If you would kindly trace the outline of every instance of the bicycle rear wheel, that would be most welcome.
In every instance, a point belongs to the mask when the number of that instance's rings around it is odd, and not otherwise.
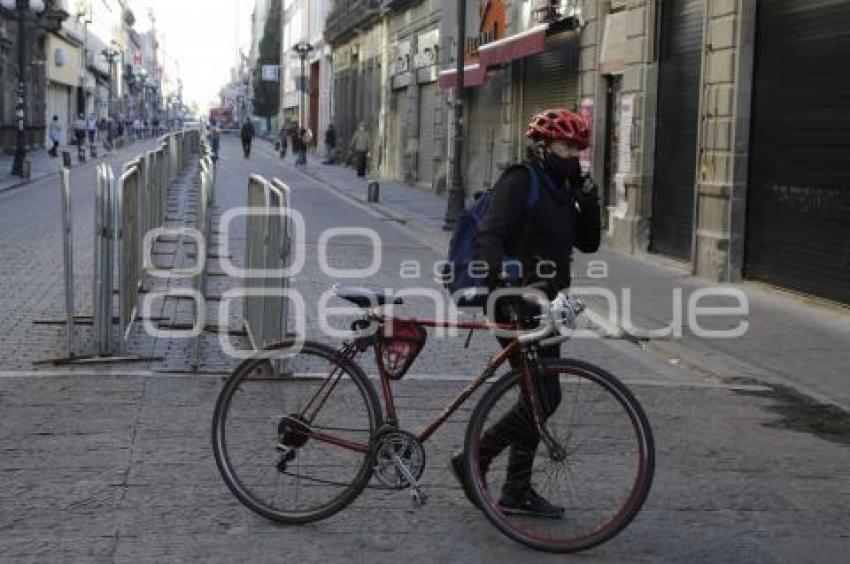
[[[343,361],[336,350],[318,343],[306,342],[298,354],[271,361],[266,357],[251,358],[242,363],[229,377],[219,395],[213,418],[213,448],[217,465],[225,482],[235,496],[250,509],[270,519],[287,524],[307,523],[329,517],[353,501],[368,483],[372,473],[371,457],[368,446],[382,419],[380,407],[375,391],[360,368],[353,362]],[[334,439],[367,446],[365,450],[358,450],[316,438],[313,433],[321,433]],[[293,343],[286,340],[265,350],[288,349]],[[318,402],[325,394],[317,394],[323,385],[329,386],[325,401]]]
[[[513,371],[498,381],[483,395],[470,420],[466,438],[466,461],[472,492],[488,519],[509,538],[536,549],[551,552],[574,552],[588,549],[612,538],[635,517],[648,495],[654,472],[654,445],[650,426],[642,407],[628,389],[614,377],[598,367],[575,360],[541,361],[537,378],[548,378],[540,383],[547,391],[539,398],[544,414],[550,413],[544,426],[566,453],[562,461],[552,456],[536,431],[521,384],[521,373]],[[516,491],[527,492],[529,487],[562,512],[548,517],[522,515],[510,501],[523,496]]]

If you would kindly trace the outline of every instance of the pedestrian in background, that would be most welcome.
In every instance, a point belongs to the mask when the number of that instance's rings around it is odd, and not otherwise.
[[[366,128],[365,122],[361,122],[351,141],[351,148],[354,152],[357,169],[357,176],[361,177],[365,176],[368,155],[371,144],[370,136]]]
[[[324,142],[328,161],[332,163],[334,158],[334,153],[336,146],[337,141],[335,129],[333,123],[330,123],[327,128],[325,134]]]
[[[295,164],[297,166],[304,167],[307,163],[307,139],[306,141],[307,130],[301,127],[294,139],[293,146],[293,152],[297,155]]]
[[[281,158],[285,158],[287,150],[288,140],[288,129],[286,123],[281,128],[279,132],[279,153]]]
[[[87,122],[87,129],[89,144],[94,145],[96,138],[98,127],[97,120],[94,114],[90,114],[89,118]]]
[[[75,138],[78,148],[83,147],[85,143],[87,125],[84,114],[80,113],[75,121],[74,126],[74,132]]]
[[[256,133],[255,128],[250,118],[246,116],[241,127],[240,134],[244,156],[246,159],[250,157],[251,145]]]
[[[209,139],[210,144],[212,153],[212,159],[214,163],[218,160],[220,144],[220,131],[215,121],[212,121],[208,129]]]
[[[48,152],[50,156],[54,158],[58,156],[58,148],[61,140],[62,130],[58,120],[58,116],[54,114],[49,126],[49,136],[52,143],[52,146]]]

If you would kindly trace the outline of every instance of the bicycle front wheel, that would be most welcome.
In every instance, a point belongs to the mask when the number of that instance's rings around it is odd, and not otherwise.
[[[648,495],[654,472],[654,446],[650,425],[642,408],[631,392],[614,377],[598,367],[575,360],[540,361],[534,388],[546,430],[560,447],[562,456],[551,452],[539,435],[533,421],[528,394],[524,393],[520,373],[514,370],[498,381],[483,395],[470,420],[466,438],[466,462],[473,493],[486,516],[498,529],[512,539],[535,549],[552,552],[574,552],[588,549],[612,538],[635,517]]]
[[[372,468],[368,446],[382,419],[379,402],[373,388],[362,371],[355,363],[343,360],[336,350],[318,343],[306,342],[297,354],[274,360],[267,359],[270,350],[290,348],[293,342],[283,342],[262,351],[263,355],[246,360],[228,378],[218,398],[213,419],[213,448],[217,465],[224,480],[234,495],[249,508],[269,519],[288,524],[306,523],[331,516],[353,501],[370,480]]]

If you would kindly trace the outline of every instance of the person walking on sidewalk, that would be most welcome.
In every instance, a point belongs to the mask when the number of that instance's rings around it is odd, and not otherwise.
[[[279,151],[280,158],[285,158],[288,146],[288,128],[285,123],[280,129],[279,134],[278,132]]]
[[[508,168],[494,186],[489,207],[480,221],[475,242],[475,258],[487,264],[487,285],[491,292],[498,287],[505,257],[516,257],[522,265],[521,286],[549,280],[547,296],[550,300],[566,302],[571,280],[570,268],[573,246],[586,253],[598,251],[601,234],[601,220],[597,186],[589,176],[583,176],[578,154],[589,144],[589,127],[582,117],[566,109],[553,109],[537,114],[527,127],[526,135],[531,141],[524,165]],[[534,458],[540,439],[531,420],[526,399],[523,394],[513,407],[484,433],[481,446],[481,470],[486,473],[489,465],[504,449],[509,448],[506,476],[501,491],[500,506],[505,513],[532,517],[561,518],[566,508],[555,506],[534,490],[531,481]],[[514,319],[533,319],[540,311],[540,306],[514,296],[497,301],[492,313],[497,323],[507,323]],[[561,389],[557,379],[535,378],[534,383],[543,408],[542,415],[547,418],[555,412],[561,401]],[[451,459],[451,468],[467,492],[469,485],[465,475],[462,454]],[[560,345],[539,348],[538,355],[542,358],[558,358]],[[536,198],[530,199],[532,172],[536,172],[538,188]],[[509,362],[516,369],[520,360],[513,357]],[[509,339],[499,339],[501,346],[507,346]]]
[[[324,140],[327,157],[327,163],[332,164],[334,161],[334,152],[336,148],[337,138],[335,129],[333,123],[330,123],[325,132]]]
[[[95,141],[97,136],[98,128],[98,123],[95,115],[91,113],[87,121],[87,128],[88,140],[91,154],[92,158],[96,157],[97,151]]]
[[[62,129],[59,123],[57,115],[54,115],[49,126],[49,136],[52,146],[47,153],[54,158],[58,156],[58,148],[61,141]]]
[[[87,123],[85,119],[84,114],[80,113],[75,121],[74,126],[74,133],[76,142],[79,147],[84,146],[85,142],[87,127]]]
[[[91,114],[87,122],[87,128],[88,140],[90,145],[94,145],[96,138],[98,130],[98,125],[97,120],[94,114]]]
[[[354,152],[357,170],[357,176],[361,177],[365,176],[368,155],[371,144],[370,136],[366,128],[365,122],[361,122],[357,130],[352,138],[350,147]]]
[[[218,127],[215,121],[212,121],[208,128],[208,134],[212,157],[213,163],[217,162],[219,156],[220,142],[220,132]]]
[[[298,167],[305,167],[307,163],[307,129],[301,128],[293,140],[293,151],[296,155],[296,160],[295,165]]]
[[[241,127],[240,134],[244,156],[246,159],[250,157],[251,147],[252,142],[255,136],[255,128],[252,122],[248,116],[246,116]]]

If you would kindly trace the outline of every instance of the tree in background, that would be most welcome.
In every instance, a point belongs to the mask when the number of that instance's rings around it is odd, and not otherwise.
[[[282,36],[281,17],[282,5],[281,0],[271,0],[269,7],[268,17],[265,22],[263,33],[259,46],[259,55],[253,78],[254,84],[254,98],[253,105],[255,114],[266,119],[267,129],[271,130],[271,118],[278,113],[280,100],[279,95],[280,86],[279,81],[262,81],[262,65],[280,65],[280,57]]]

